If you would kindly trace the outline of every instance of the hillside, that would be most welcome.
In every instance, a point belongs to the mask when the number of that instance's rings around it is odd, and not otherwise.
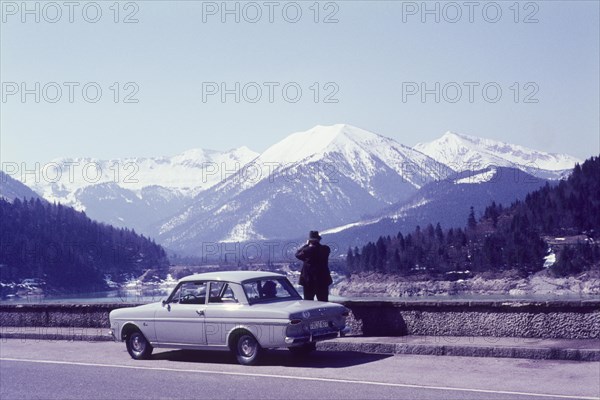
[[[36,199],[41,197],[27,186],[12,177],[4,172],[0,170],[0,198],[2,198],[12,202],[13,200],[17,198],[21,199],[26,198],[32,198]]]
[[[379,236],[396,235],[399,231],[404,234],[412,232],[416,226],[425,226],[438,223],[445,228],[454,228],[463,227],[469,215],[469,206],[473,207],[476,216],[481,216],[488,205],[494,202],[504,204],[509,204],[518,200],[524,200],[527,194],[543,186],[547,181],[528,174],[518,169],[501,167],[491,167],[481,170],[460,172],[452,175],[445,179],[432,182],[424,186],[408,199],[388,207],[377,215],[345,226],[325,230],[322,232],[327,241],[333,242],[344,248],[360,245],[370,241],[376,241]]]
[[[102,290],[106,288],[105,277],[109,274],[114,281],[122,280],[131,275],[138,275],[146,269],[166,267],[168,263],[164,249],[152,241],[127,229],[118,229],[91,220],[83,213],[66,206],[47,203],[36,199],[24,201],[17,199],[12,203],[0,198],[0,281],[5,283],[18,282],[24,279],[34,279],[45,282],[47,289],[58,291]]]
[[[409,276],[416,275],[466,277],[476,273],[515,270],[524,277],[548,267],[551,273],[558,276],[572,275],[590,269],[597,268],[600,261],[600,247],[597,240],[600,235],[600,158],[593,157],[580,165],[576,165],[568,179],[560,181],[558,185],[548,185],[527,195],[524,201],[515,203],[506,208],[494,203],[487,207],[482,218],[478,222],[472,209],[465,228],[443,230],[439,224],[420,227],[405,235],[398,233],[395,237],[381,236],[375,243],[370,242],[360,250],[356,248],[348,251],[347,264],[352,273],[371,271]]]

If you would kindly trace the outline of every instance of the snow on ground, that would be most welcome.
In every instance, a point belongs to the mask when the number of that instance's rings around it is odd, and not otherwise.
[[[264,200],[255,206],[251,216],[246,220],[234,226],[226,237],[221,241],[229,243],[242,242],[252,240],[264,240],[264,237],[255,231],[254,224],[265,211],[267,211],[270,206],[268,200]]]
[[[337,233],[339,232],[353,227],[362,226],[368,225],[376,223],[381,220],[381,218],[377,218],[372,220],[366,221],[361,221],[352,223],[337,227],[324,230],[321,231],[321,234],[330,234]]]
[[[556,254],[553,252],[552,252],[545,257],[544,258],[544,262],[543,266],[544,268],[548,268],[555,264],[556,260]]]
[[[497,170],[495,168],[491,168],[478,174],[456,180],[455,180],[454,184],[476,184],[483,183],[491,181],[496,174]]]

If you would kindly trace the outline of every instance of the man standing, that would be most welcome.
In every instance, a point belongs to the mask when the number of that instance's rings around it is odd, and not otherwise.
[[[310,231],[308,242],[298,250],[295,255],[299,260],[303,261],[303,265],[299,280],[299,284],[303,286],[304,290],[304,300],[314,300],[315,294],[318,301],[328,301],[328,291],[329,285],[333,282],[328,265],[328,258],[331,250],[329,246],[320,244],[321,237],[317,231]]]

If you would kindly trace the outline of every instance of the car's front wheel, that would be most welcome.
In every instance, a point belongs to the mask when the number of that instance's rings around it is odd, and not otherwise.
[[[127,350],[131,357],[136,360],[145,359],[149,358],[152,353],[153,349],[151,345],[140,331],[133,331],[127,336],[126,340],[126,344]]]
[[[256,339],[251,334],[247,333],[243,333],[237,337],[237,341],[235,347],[235,352],[237,360],[240,364],[245,365],[251,365],[255,364],[260,356],[262,349],[260,345]]]

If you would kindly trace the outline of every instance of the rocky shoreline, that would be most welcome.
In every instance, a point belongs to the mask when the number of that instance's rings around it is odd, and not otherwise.
[[[418,277],[409,277],[377,273],[368,273],[354,274],[348,277],[341,273],[333,272],[334,283],[330,288],[331,295],[343,298],[407,298],[416,299],[434,296],[460,299],[465,298],[486,296],[502,298],[543,298],[547,299],[584,298],[600,298],[600,270],[594,269],[578,275],[560,278],[553,276],[546,270],[524,277],[520,277],[510,272],[493,275],[489,274],[481,274],[462,279],[436,279],[424,276]],[[110,283],[110,294],[100,293],[108,298],[142,301],[152,298],[158,299],[168,294],[175,286],[179,278],[194,272],[206,272],[207,267],[188,268],[170,267],[166,278],[161,278],[150,270],[137,279],[133,278],[122,284]],[[64,297],[70,293],[56,293],[36,284],[30,282],[18,284],[1,284],[2,300],[31,299],[37,301],[44,300],[48,295]],[[298,271],[280,267],[276,271],[287,275],[292,282],[297,285]],[[76,298],[83,293],[72,293]],[[255,268],[260,271],[266,268]],[[215,265],[212,269],[219,270]]]
[[[494,277],[479,275],[470,278],[451,281],[445,280],[409,279],[405,277],[378,273],[366,273],[355,275],[341,281],[331,289],[332,294],[343,297],[376,297],[415,298],[431,296],[490,296],[533,297],[539,296],[550,297],[589,297],[600,296],[600,272],[596,270],[591,270],[576,276],[560,278],[551,276],[546,270],[526,277],[498,276]]]

